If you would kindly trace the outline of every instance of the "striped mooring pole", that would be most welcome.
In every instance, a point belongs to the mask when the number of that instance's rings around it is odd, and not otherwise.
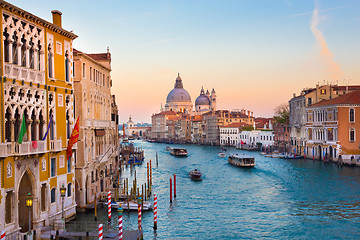
[[[98,238],[99,240],[103,240],[103,224],[99,224],[98,231]]]
[[[142,222],[141,217],[141,199],[139,196],[138,201],[138,230],[141,230],[141,220]]]
[[[174,198],[176,198],[176,174],[174,174]]]
[[[6,232],[5,231],[1,231],[0,239],[3,240],[7,239],[6,238]]]
[[[155,231],[157,228],[157,197],[154,193],[154,227],[153,227]]]
[[[172,179],[170,176],[170,203],[172,203]]]
[[[111,192],[109,189],[108,194],[108,219],[110,222],[111,218]]]
[[[122,218],[122,213],[123,211],[121,207],[121,203],[118,209],[118,216],[119,214],[118,219],[119,235],[119,240],[123,240],[123,233]]]

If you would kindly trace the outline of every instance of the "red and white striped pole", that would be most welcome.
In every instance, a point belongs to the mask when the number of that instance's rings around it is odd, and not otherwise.
[[[139,196],[138,201],[138,230],[141,230],[141,199]]]
[[[176,174],[174,174],[174,198],[176,198]]]
[[[170,203],[172,203],[172,179],[170,176]]]
[[[119,216],[118,217],[119,236],[119,240],[123,240],[123,233],[122,218],[122,213],[123,211],[120,204],[120,207],[118,209]]]
[[[111,218],[111,192],[109,189],[108,194],[108,219],[110,222]]]
[[[98,231],[98,238],[99,240],[103,240],[103,224],[99,224]]]
[[[6,232],[5,231],[1,231],[0,239],[3,240],[7,239],[6,238]]]
[[[157,197],[154,193],[154,227],[153,227],[155,231],[157,228]]]

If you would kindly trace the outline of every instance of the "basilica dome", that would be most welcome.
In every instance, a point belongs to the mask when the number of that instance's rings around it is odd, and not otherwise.
[[[191,102],[191,98],[190,95],[185,89],[181,88],[173,88],[175,89],[171,90],[167,97],[166,103],[176,102]]]
[[[191,98],[189,93],[183,88],[182,80],[179,74],[178,73],[178,77],[176,79],[175,85],[173,90],[171,90],[167,97],[166,103],[184,102],[191,102]]]
[[[210,99],[205,95],[202,95],[198,96],[195,102],[195,106],[202,105],[210,105],[211,103],[210,104]]]
[[[195,106],[204,105],[210,106],[211,104],[211,102],[208,96],[206,94],[205,96],[204,90],[202,87],[200,94],[197,98],[195,102]]]

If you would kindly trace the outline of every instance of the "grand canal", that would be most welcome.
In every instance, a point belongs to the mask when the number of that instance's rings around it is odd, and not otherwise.
[[[186,158],[177,158],[170,155],[165,149],[166,145],[162,144],[135,141],[135,146],[142,147],[145,151],[146,162],[152,158],[153,174],[153,193],[158,194],[158,230],[154,234],[153,227],[153,212],[144,212],[143,221],[144,239],[257,239],[261,238],[270,239],[360,239],[360,169],[347,167],[337,168],[335,164],[324,164],[318,161],[304,160],[290,160],[266,158],[255,152],[247,152],[247,154],[255,156],[257,166],[252,169],[244,169],[235,167],[228,164],[226,159],[218,157],[219,147],[185,145],[190,155]],[[137,229],[137,212],[129,213],[124,212],[124,229]],[[169,179],[175,172],[177,176],[177,197],[171,205],[169,202]],[[146,163],[136,167],[138,184],[146,183]],[[189,179],[188,172],[195,168],[200,169],[203,174],[203,182],[194,182]],[[99,220],[106,223],[106,208],[99,209]],[[79,213],[76,221],[82,221],[89,218],[92,213]],[[134,169],[127,168],[123,173],[123,177],[133,177]],[[228,149],[227,153],[242,152],[233,148]],[[156,165],[155,156],[157,151],[159,156],[158,166]],[[113,223],[115,226],[115,215]]]

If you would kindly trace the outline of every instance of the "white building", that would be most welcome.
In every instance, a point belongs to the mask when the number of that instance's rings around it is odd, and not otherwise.
[[[239,138],[241,136],[239,135],[242,128],[242,127],[247,126],[251,126],[247,124],[242,122],[240,123],[233,123],[225,126],[221,126],[220,129],[220,144],[223,145],[232,146],[236,146],[240,144]]]
[[[274,144],[274,132],[271,130],[253,130],[251,131],[243,131],[239,133],[239,143],[240,145],[242,141],[243,144],[251,145],[255,145],[259,143],[261,143],[263,147],[267,147],[275,145]]]

